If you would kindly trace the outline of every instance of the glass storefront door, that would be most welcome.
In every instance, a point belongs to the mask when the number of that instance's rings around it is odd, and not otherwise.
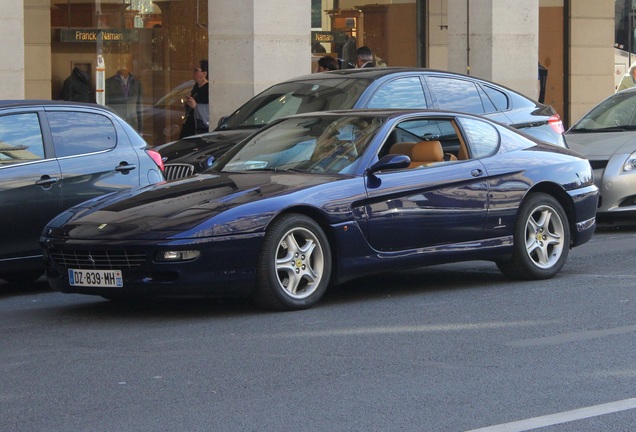
[[[417,1],[375,1],[367,3],[353,0],[312,0],[312,53],[315,64],[321,56],[327,55],[337,58],[340,68],[356,68],[355,52],[358,47],[365,46],[371,49],[376,66],[417,66],[418,56]]]
[[[209,0],[51,0],[52,56],[52,98],[102,103],[114,109],[141,133],[150,145],[158,145],[178,138],[184,113],[183,99],[193,87],[193,69],[201,59],[207,59],[208,47],[207,15]]]

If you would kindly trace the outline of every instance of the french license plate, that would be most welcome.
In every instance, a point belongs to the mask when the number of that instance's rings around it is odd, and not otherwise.
[[[68,269],[69,284],[72,286],[99,287],[123,287],[123,279],[121,270],[88,270]]]

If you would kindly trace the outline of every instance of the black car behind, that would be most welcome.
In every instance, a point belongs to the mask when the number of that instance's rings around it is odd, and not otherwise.
[[[514,127],[545,142],[566,148],[561,119],[553,108],[530,99],[510,89],[488,81],[465,75],[422,68],[370,68],[366,69],[351,69],[306,75],[277,84],[257,95],[229,116],[221,120],[218,127],[211,133],[190,137],[157,147],[166,165],[166,175],[168,179],[180,178],[204,170],[233,145],[261,127],[279,118],[289,115],[317,111],[359,108],[429,108],[451,110],[483,115],[491,119]]]

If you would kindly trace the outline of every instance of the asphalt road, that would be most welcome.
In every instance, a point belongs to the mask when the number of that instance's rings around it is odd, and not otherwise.
[[[185,301],[122,305],[91,297],[50,292],[43,280],[30,287],[13,287],[0,281],[0,431],[465,431],[483,428],[487,431],[522,431],[543,427],[542,431],[634,431],[636,427],[636,229],[598,231],[591,242],[571,251],[568,263],[557,278],[538,282],[510,282],[489,262],[446,265],[364,279],[330,291],[317,308],[300,312],[270,314],[238,301]]]

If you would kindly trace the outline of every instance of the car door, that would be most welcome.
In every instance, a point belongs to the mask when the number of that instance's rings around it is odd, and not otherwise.
[[[62,190],[60,166],[47,148],[46,140],[42,132],[39,113],[37,107],[23,111],[14,111],[0,115],[0,270],[17,270],[18,258],[40,259],[41,255],[38,242],[42,230],[45,224],[62,210]]]
[[[63,207],[67,208],[84,201],[104,194],[140,185],[140,173],[138,156],[131,145],[128,137],[115,118],[98,111],[75,111],[60,109],[47,109],[46,115],[56,153],[62,173],[63,193]]]
[[[454,147],[456,152],[462,159],[441,162],[415,168],[381,172],[367,178],[367,200],[355,211],[365,215],[369,242],[377,251],[405,251],[429,247],[457,244],[481,239],[488,209],[488,186],[484,167],[478,160],[470,159],[466,151],[456,147],[456,142],[464,140],[457,132],[456,121],[452,119],[411,119],[396,125],[395,130],[406,130],[426,140],[438,140],[447,147]],[[382,151],[393,153],[393,143],[387,142],[388,149]],[[398,134],[388,133],[390,137]]]

